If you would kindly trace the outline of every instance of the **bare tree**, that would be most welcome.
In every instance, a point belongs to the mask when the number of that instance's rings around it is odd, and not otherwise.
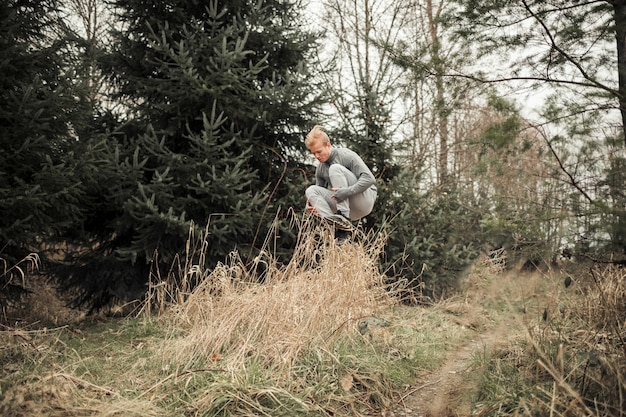
[[[76,28],[84,36],[86,40],[95,45],[106,35],[106,28],[101,22],[105,20],[102,15],[106,15],[105,3],[101,0],[67,0],[67,7],[77,19]]]
[[[575,227],[585,245],[626,253],[626,217],[623,188],[626,162],[626,2],[622,0],[599,0],[572,2],[554,1],[454,0],[459,5],[451,26],[461,38],[471,40],[483,59],[499,64],[487,69],[446,72],[449,77],[466,77],[514,90],[526,85],[535,91],[545,91],[546,99],[537,116],[545,131],[544,139],[554,160],[561,171],[560,179],[569,185],[575,196],[570,203],[573,218],[586,218],[587,223]]]
[[[88,90],[90,98],[94,103],[103,104],[107,103],[104,92],[108,87],[105,82],[98,67],[97,58],[100,53],[108,47],[109,41],[109,29],[115,24],[111,7],[105,0],[66,0],[65,4],[67,25],[82,42],[76,44],[81,49],[76,52],[76,60],[81,64],[76,66],[80,79]]]
[[[392,47],[394,58],[398,64],[409,70],[406,74],[408,78],[406,91],[409,104],[407,108],[412,111],[411,123],[413,127],[412,132],[414,163],[426,165],[428,172],[432,174],[434,184],[446,185],[460,174],[455,170],[459,165],[455,158],[454,154],[464,140],[465,126],[475,117],[476,99],[482,96],[484,89],[476,88],[475,83],[449,77],[448,73],[455,68],[461,68],[471,62],[471,52],[465,43],[448,35],[442,22],[442,16],[454,5],[448,0],[420,0],[412,3],[407,9],[408,23],[402,35],[402,41]]]
[[[328,41],[322,54],[324,65],[333,65],[336,70],[328,73],[327,82],[338,123],[349,128],[352,132],[361,134],[367,137],[375,137],[381,133],[375,131],[383,126],[389,136],[395,136],[405,117],[401,109],[402,70],[395,64],[389,51],[381,46],[395,44],[399,39],[407,22],[406,3],[386,0],[324,0],[324,22],[327,22],[326,33]]]

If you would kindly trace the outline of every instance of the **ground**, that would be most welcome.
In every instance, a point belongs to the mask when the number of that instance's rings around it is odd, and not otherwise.
[[[515,338],[524,337],[530,320],[536,320],[550,302],[550,271],[522,272],[518,267],[507,271],[487,271],[483,268],[480,272],[473,271],[461,282],[459,295],[438,302],[433,308],[442,309],[456,325],[445,331],[461,331],[469,336],[450,338],[460,342],[450,348],[440,367],[422,373],[413,386],[407,388],[397,396],[391,407],[370,415],[385,417],[433,417],[468,416],[472,414],[471,401],[476,384],[471,377],[477,357],[507,344]],[[53,296],[53,290],[49,282],[42,280],[32,287],[39,296],[30,312],[30,321],[52,327],[82,320],[84,315],[68,309]]]
[[[425,373],[418,380],[416,384],[405,391],[390,410],[381,411],[381,417],[437,417],[468,416],[472,414],[470,399],[476,383],[471,378],[472,366],[476,357],[492,351],[514,339],[525,336],[528,321],[539,316],[549,301],[545,288],[548,283],[548,273],[536,271],[531,273],[515,270],[501,273],[487,282],[477,282],[481,277],[470,277],[471,281],[465,283],[464,297],[462,305],[467,307],[459,313],[459,320],[464,320],[473,330],[473,337],[452,349],[439,368]],[[496,307],[503,310],[494,316],[488,313]],[[449,308],[453,306],[444,304],[442,308]],[[497,320],[491,318],[497,316]]]

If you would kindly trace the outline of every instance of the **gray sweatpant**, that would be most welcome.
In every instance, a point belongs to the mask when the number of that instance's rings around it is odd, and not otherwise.
[[[338,202],[331,197],[335,193],[331,190],[317,185],[312,185],[307,188],[305,193],[307,199],[307,203],[310,207],[315,208],[318,214],[323,217],[327,217],[340,211],[352,220],[357,220],[371,213],[377,196],[376,188],[372,186],[365,190],[364,192],[355,194],[341,202]],[[339,164],[334,164],[329,167],[329,175],[331,184],[331,188],[346,188],[353,185],[357,182],[357,178],[350,170]]]

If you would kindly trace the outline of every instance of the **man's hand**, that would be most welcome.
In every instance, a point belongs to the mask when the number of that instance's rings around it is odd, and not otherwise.
[[[340,202],[348,198],[349,198],[349,192],[347,188],[331,188],[331,190],[335,192],[334,193],[332,197],[334,199],[338,202]]]
[[[309,200],[307,200],[306,205],[306,209],[313,214],[317,215],[318,213],[315,207],[310,204]]]

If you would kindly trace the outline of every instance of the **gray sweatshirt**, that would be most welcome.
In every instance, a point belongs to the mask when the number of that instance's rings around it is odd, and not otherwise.
[[[316,185],[327,188],[331,185],[329,175],[329,167],[333,164],[339,164],[350,170],[357,177],[357,182],[341,192],[341,196],[340,200],[365,191],[370,187],[375,187],[375,178],[371,171],[358,154],[353,151],[346,148],[332,148],[331,153],[327,161],[319,164],[316,170]]]

